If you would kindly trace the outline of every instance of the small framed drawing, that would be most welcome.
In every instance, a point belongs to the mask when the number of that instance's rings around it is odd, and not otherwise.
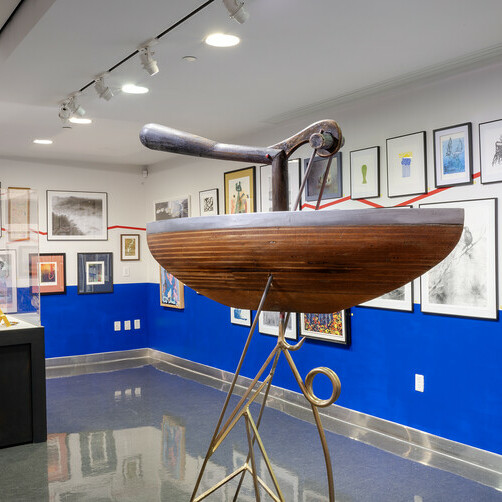
[[[13,249],[4,249],[0,251],[0,309],[5,313],[13,313],[17,312],[17,274],[16,251]]]
[[[374,147],[357,150],[350,152],[350,177],[351,199],[357,199],[378,197],[380,193],[380,149],[378,145]]]
[[[319,196],[322,185],[327,164],[329,160],[328,158],[316,157],[313,160],[313,165],[310,173],[307,179],[305,187],[304,197],[306,201],[317,201]],[[322,198],[322,200],[338,198],[342,197],[342,156],[340,151],[333,156]],[[308,168],[309,159],[304,159],[304,176]]]
[[[481,184],[490,183],[502,181],[502,119],[478,124],[479,125],[480,168],[481,172]]]
[[[154,213],[155,221],[189,217],[190,215],[190,197],[189,195],[175,198],[164,201],[158,201],[154,202]]]
[[[471,122],[441,129],[433,130],[434,140],[435,175],[436,187],[443,187],[457,185],[468,184],[472,182],[472,143]]]
[[[32,280],[32,290],[34,293],[39,291],[41,295],[66,294],[66,253],[42,253],[40,254],[30,254],[30,277]]]
[[[272,165],[264,165],[260,167],[260,208],[261,212],[268,212],[272,211]],[[291,211],[298,195],[300,185],[301,167],[301,159],[288,160],[288,164],[289,209]]]
[[[251,310],[235,308],[231,307],[230,309],[231,313],[231,323],[234,324],[250,327],[252,322],[252,317]]]
[[[61,191],[47,190],[47,240],[108,240],[107,217],[107,193],[98,192]]]
[[[121,261],[136,261],[140,260],[140,234],[120,234],[121,250]]]
[[[488,319],[498,319],[497,290],[496,199],[481,199],[465,201],[423,204],[419,207],[444,208],[463,208],[465,215],[463,232],[457,245],[447,258],[421,277],[421,308],[423,312]]]
[[[163,268],[159,265],[160,271],[160,282],[159,286],[160,294],[160,306],[167,307],[178,309],[184,309],[184,284],[177,279]]]
[[[250,213],[255,212],[256,208],[255,183],[255,167],[252,166],[247,168],[231,171],[224,173],[225,212],[225,214],[229,214]]]
[[[426,135],[425,131],[419,132],[392,138],[386,139],[387,167],[387,175],[388,197],[394,197],[425,193],[427,185],[426,171]]]
[[[30,188],[8,187],[7,197],[8,195],[8,236],[10,241],[21,241],[30,239],[30,231],[29,227],[30,219]]]
[[[219,214],[219,201],[218,188],[213,188],[215,189],[211,189],[199,192],[199,208],[200,216],[211,216]]]
[[[312,313],[300,313],[300,335],[310,338],[324,340],[345,345],[350,345],[350,310],[343,310],[338,312],[320,314]]]
[[[113,253],[108,252],[104,253],[78,253],[77,257],[78,273],[78,294],[107,293],[113,292]]]
[[[277,336],[279,335],[279,329],[280,313],[271,311],[261,311],[259,318],[259,333]],[[285,338],[295,340],[297,340],[297,313],[291,313],[286,327]]]
[[[413,291],[412,282],[405,285],[385,294],[373,299],[360,304],[360,306],[384,309],[397,310],[411,312],[413,311]]]

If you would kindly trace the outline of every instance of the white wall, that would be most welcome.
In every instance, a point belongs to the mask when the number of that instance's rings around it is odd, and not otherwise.
[[[428,190],[434,190],[433,129],[440,128],[472,121],[473,131],[473,172],[479,172],[479,148],[478,123],[502,118],[502,102],[500,96],[502,81],[502,63],[475,70],[427,83],[410,85],[378,94],[290,120],[286,123],[273,125],[265,123],[261,132],[238,138],[210,138],[221,141],[263,146],[273,144],[294,134],[315,121],[328,118],[336,120],[340,125],[346,140],[343,150],[343,196],[350,196],[349,151],[379,145],[381,149],[381,189],[383,196],[372,200],[384,206],[392,206],[412,197],[387,199],[386,156],[386,139],[393,137],[425,130],[427,138]],[[192,216],[199,214],[198,191],[217,187],[220,191],[220,213],[224,213],[223,186],[223,172],[247,166],[243,164],[171,155],[166,154],[166,162],[149,167],[150,175],[146,182],[145,209],[149,216],[153,215],[152,201],[190,194],[192,202]],[[432,202],[497,197],[502,194],[502,183],[481,185],[478,177],[472,185],[453,188],[428,198],[423,202]],[[366,208],[365,204],[355,201],[348,201],[333,207],[337,209]],[[148,280],[154,282],[158,281],[154,261],[150,260]],[[311,152],[307,147],[302,147],[293,157],[309,158]],[[415,301],[419,302],[419,287],[415,287]],[[165,122],[168,126],[176,128],[176,124]],[[257,182],[259,202],[259,177]],[[197,134],[197,129],[188,132]]]

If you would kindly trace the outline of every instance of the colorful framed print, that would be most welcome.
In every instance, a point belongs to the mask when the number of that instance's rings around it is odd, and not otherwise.
[[[30,188],[8,187],[7,195],[8,197],[8,237],[10,241],[22,241],[30,239],[30,229],[29,225],[30,221]]]
[[[334,313],[325,313],[321,314],[313,313],[300,313],[300,335],[310,338],[328,341],[344,345],[350,345],[350,310],[344,310]]]
[[[252,315],[251,310],[235,308],[231,307],[230,309],[231,315],[231,323],[234,324],[250,327],[252,322]]]
[[[108,252],[104,253],[78,253],[77,257],[78,273],[78,294],[110,293],[113,292],[113,253]]]
[[[358,199],[378,197],[380,194],[380,150],[379,146],[352,151],[350,153],[350,177],[351,199]]]
[[[199,208],[200,216],[213,216],[219,214],[219,192],[218,188],[213,188],[215,189],[211,189],[199,192]]]
[[[231,171],[224,173],[225,209],[225,214],[230,214],[251,213],[256,211],[256,196],[255,167],[252,166],[247,168]]]
[[[471,122],[441,129],[433,130],[434,141],[435,175],[436,187],[442,187],[467,184],[472,183],[472,141]]]
[[[154,202],[154,215],[155,221],[166,220],[180,218],[190,217],[190,196],[188,195],[183,197],[179,197],[164,201],[158,201]]]
[[[421,308],[423,312],[486,319],[497,319],[498,314],[497,295],[497,259],[496,236],[497,232],[496,221],[496,198],[464,201],[424,204],[419,207],[444,208],[463,208],[465,213],[464,230],[457,245],[447,258],[421,277]]]
[[[272,165],[262,165],[260,168],[260,208],[261,212],[272,212]],[[297,198],[300,186],[301,166],[301,159],[296,159],[288,161],[288,169],[289,211],[293,210],[293,206]]]
[[[304,197],[305,201],[313,201],[317,202],[323,182],[326,167],[329,159],[321,157],[315,157],[313,160],[313,165],[305,185]],[[342,154],[339,152],[333,156],[326,183],[321,200],[340,198],[343,190],[342,181]],[[309,159],[304,159],[304,177],[308,167]]]
[[[5,313],[17,313],[17,274],[16,251],[13,249],[4,249],[0,251],[0,309]]]
[[[479,137],[480,159],[481,183],[485,184],[487,183],[502,182],[502,119],[479,124]]]
[[[171,479],[182,480],[185,478],[186,455],[186,449],[185,445],[186,437],[186,427],[181,419],[173,417],[167,415],[163,415],[162,424],[162,462],[167,474]]]
[[[412,282],[405,285],[378,297],[360,304],[360,306],[384,309],[412,312],[413,310],[413,289]]]
[[[108,240],[108,234],[107,221],[108,217],[107,202],[107,193],[101,192],[57,191],[47,189],[47,240]]]
[[[259,324],[258,328],[260,333],[278,336],[279,334],[279,329],[280,313],[271,311],[261,311],[259,318]],[[291,313],[286,327],[285,338],[295,340],[297,340],[297,313]]]
[[[386,142],[387,164],[387,175],[388,197],[395,197],[425,193],[427,189],[426,166],[426,131],[422,131],[406,135],[387,139]]]
[[[42,295],[61,294],[66,294],[66,253],[42,253],[38,255],[36,254],[30,254],[30,276],[33,280],[32,285],[32,290],[34,293],[38,292]]]
[[[177,279],[163,268],[159,265],[160,271],[160,282],[159,286],[160,292],[160,306],[167,307],[178,309],[184,309],[184,284]]]
[[[120,234],[121,250],[121,261],[136,261],[140,260],[140,234]]]

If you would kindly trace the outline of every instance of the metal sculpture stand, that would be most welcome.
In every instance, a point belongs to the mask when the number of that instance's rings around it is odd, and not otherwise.
[[[286,502],[279,486],[258,430],[269,393],[276,367],[282,352],[302,392],[311,405],[316,425],[319,433],[325,460],[328,482],[329,502],[335,502],[333,475],[330,456],[324,431],[317,408],[329,406],[339,397],[341,386],[339,378],[331,369],[322,367],[311,370],[308,374],[304,383],[289,352],[302,348],[304,337],[295,345],[288,344],[285,340],[285,328],[289,319],[289,315],[282,312],[277,343],[229,416],[222,427],[222,423],[231,397],[233,393],[261,311],[274,278],[270,276],[264,291],[222,410],[205,458],[194,488],[190,501],[197,502],[206,498],[221,487],[236,477],[241,476],[232,501],[236,502],[247,471],[252,476],[256,502],[260,501],[260,487],[262,487],[273,500],[279,502]],[[242,417],[244,418],[249,449],[246,463],[197,497],[198,489],[208,461]],[[329,378],[333,386],[332,396],[328,399],[320,399],[313,393],[313,379],[320,372]],[[257,473],[254,449],[256,441],[274,486],[275,493]],[[255,423],[250,411],[250,405],[258,399],[263,390],[264,394],[258,417]],[[260,382],[259,380],[270,364],[272,363],[265,379]]]

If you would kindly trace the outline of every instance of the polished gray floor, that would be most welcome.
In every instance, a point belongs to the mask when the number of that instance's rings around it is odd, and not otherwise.
[[[49,440],[45,444],[25,445],[0,450],[0,501],[102,502],[107,501],[188,501],[225,396],[222,392],[185,379],[167,374],[149,367],[47,380]],[[333,459],[337,502],[361,501],[444,502],[502,502],[502,493],[458,476],[408,460],[329,432],[327,436]],[[327,502],[324,465],[315,427],[275,410],[267,409],[261,429],[263,438],[287,502]],[[210,461],[203,482],[204,490],[244,463],[247,450],[243,425],[233,431]],[[211,495],[207,500],[223,502],[233,500],[233,482]],[[237,500],[255,500],[249,478]],[[265,468],[264,462],[258,459],[258,468],[262,474]]]

